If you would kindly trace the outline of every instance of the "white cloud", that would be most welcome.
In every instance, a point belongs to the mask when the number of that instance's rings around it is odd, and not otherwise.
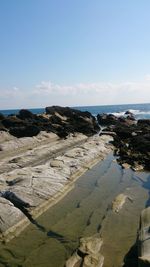
[[[150,81],[150,74],[146,74],[148,75],[145,75],[145,80]]]
[[[15,87],[7,89],[1,89],[0,92],[0,97],[3,98],[7,98],[14,97],[18,94],[19,94],[20,89],[19,88],[15,86]]]
[[[10,89],[4,90],[0,90],[0,109],[7,108],[19,108],[24,107],[28,108],[35,107],[44,107],[48,105],[61,105],[65,106],[94,105],[120,104],[131,103],[146,103],[150,102],[150,75],[146,75],[142,81],[138,82],[108,83],[110,82],[88,83],[80,83],[72,85],[67,85],[55,84],[50,81],[43,81],[30,90],[26,90],[20,89],[16,86]]]

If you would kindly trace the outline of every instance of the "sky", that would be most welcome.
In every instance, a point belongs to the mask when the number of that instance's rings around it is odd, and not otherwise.
[[[148,0],[32,0],[0,0],[0,109],[27,108],[43,107],[52,105],[73,106],[122,104],[131,103],[150,103],[150,1]]]

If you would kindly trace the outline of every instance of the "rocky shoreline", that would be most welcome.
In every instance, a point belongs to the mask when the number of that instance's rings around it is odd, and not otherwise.
[[[150,120],[135,120],[134,115],[130,111],[126,111],[124,118],[123,116],[118,117],[111,114],[98,114],[97,118],[100,125],[101,125],[105,128],[101,133],[101,135],[106,134],[113,136],[113,144],[115,148],[115,154],[117,158],[118,163],[124,168],[131,168],[135,171],[150,170]],[[138,267],[146,267],[150,266],[150,252],[149,254],[150,245],[149,241],[150,235],[150,230],[149,232],[150,224],[150,208],[148,207],[141,212],[139,228],[136,245],[138,247],[137,251],[137,255],[133,256],[133,260],[138,261]],[[121,194],[113,201],[113,208],[117,213],[120,208],[124,203],[127,197],[126,195]],[[131,265],[127,263],[127,267]]]
[[[106,134],[112,135],[114,139],[113,144],[115,147],[115,154],[118,158],[118,162],[122,165],[123,168],[131,167],[134,171],[145,169],[150,171],[150,120],[136,120],[131,112],[127,111],[125,116],[117,117],[111,114],[98,114],[97,118],[100,125],[105,127],[101,134]]]
[[[104,159],[107,154],[112,150],[112,145],[108,144],[113,139],[108,136],[99,137],[101,136],[92,134],[100,129],[95,119],[88,113],[77,112],[77,114],[67,108],[68,116],[67,118],[66,108],[63,109],[64,114],[62,114],[62,108],[58,111],[58,107],[55,107],[55,114],[47,116],[52,120],[60,118],[64,120],[70,132],[62,138],[60,138],[60,132],[58,124],[53,123],[53,131],[48,130],[41,128],[43,130],[32,136],[33,132],[27,135],[28,126],[12,126],[14,121],[18,120],[17,116],[10,116],[7,118],[1,117],[1,123],[6,126],[6,122],[11,121],[11,127],[0,132],[0,146],[1,150],[0,155],[0,164],[1,168],[0,173],[0,206],[1,210],[0,221],[0,240],[6,242],[19,234],[30,222],[36,224],[36,218],[50,207],[60,200],[67,192],[71,190],[76,179],[100,160]],[[37,116],[27,111],[20,111],[19,116],[19,120],[24,119],[26,124],[32,124],[29,126],[33,127]],[[16,132],[23,127],[25,136],[21,137],[16,136]],[[47,112],[54,112],[54,106],[53,109],[47,108]],[[75,124],[78,124],[78,132],[75,128]],[[70,116],[75,116],[71,121]],[[73,122],[72,127],[68,124]],[[85,127],[88,122],[89,128]],[[43,118],[48,115],[43,114]]]
[[[136,171],[145,169],[149,171],[150,161],[150,120],[142,120],[136,121],[132,113],[127,112],[125,117],[119,117],[109,114],[98,114],[97,119],[88,112],[83,112],[68,108],[54,106],[52,107],[47,107],[45,113],[38,115],[33,114],[27,110],[22,110],[16,115],[12,115],[5,117],[0,113],[0,207],[1,211],[0,218],[0,242],[7,242],[16,236],[30,223],[32,223],[39,227],[36,218],[61,199],[73,188],[75,180],[95,164],[99,161],[104,159],[112,150],[114,151],[118,162],[123,168],[131,168]],[[103,266],[104,259],[102,255],[99,257],[100,246],[96,252],[91,250],[92,242],[101,243],[101,236],[94,236],[88,238],[82,239],[80,247],[66,263],[67,267],[77,266]],[[149,259],[149,254],[147,252],[149,233],[148,227],[149,223],[148,216],[149,211],[143,211],[141,218],[141,223],[138,237],[139,251],[139,266],[150,266]],[[121,193],[116,197],[112,203],[112,212],[119,213],[128,198],[131,202],[132,199]],[[89,243],[90,248],[88,252],[86,251]],[[142,220],[146,220],[146,224],[142,224]],[[100,132],[100,124],[103,128]]]

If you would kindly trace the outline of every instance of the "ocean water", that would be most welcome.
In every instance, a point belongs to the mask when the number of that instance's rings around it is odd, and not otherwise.
[[[99,113],[111,113],[117,116],[125,115],[123,114],[128,110],[129,110],[134,114],[136,119],[150,119],[150,103],[146,103],[148,104],[133,104],[115,105],[96,106],[84,106],[72,107],[74,108],[83,111],[88,111],[91,113],[95,116]],[[14,109],[10,110],[0,110],[0,113],[3,113],[4,115],[17,114],[19,110],[20,109]],[[44,108],[40,108],[32,109],[28,109],[35,114],[39,114],[45,112],[45,110]]]

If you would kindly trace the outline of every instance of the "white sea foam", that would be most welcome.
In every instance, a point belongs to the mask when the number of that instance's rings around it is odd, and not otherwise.
[[[145,115],[150,115],[150,110],[148,111],[143,111],[139,110],[129,109],[128,111],[132,113],[136,116]],[[124,116],[126,111],[122,111],[124,112],[117,112],[111,113],[114,115],[118,117],[123,116]]]

